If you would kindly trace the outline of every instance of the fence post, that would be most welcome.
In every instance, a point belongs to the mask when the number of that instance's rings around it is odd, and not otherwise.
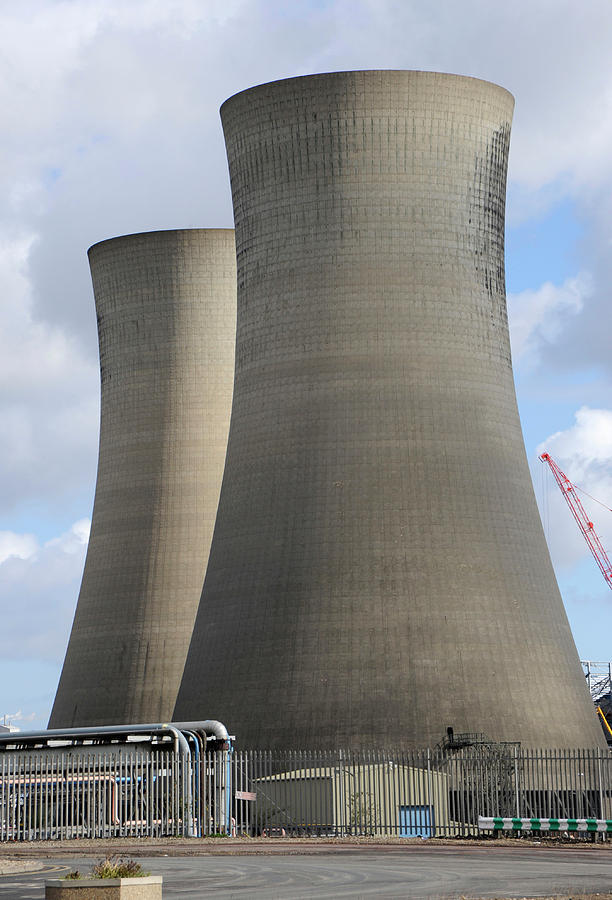
[[[516,808],[516,817],[520,819],[520,798],[519,787],[518,764],[518,747],[515,746],[514,761],[515,786]]]
[[[435,830],[434,832],[435,822],[432,789],[432,781],[430,748],[428,746],[427,751],[427,768],[428,800],[429,812],[430,836],[435,836]]]
[[[226,832],[228,836],[232,836],[232,788],[232,780],[231,759],[232,749],[231,744],[223,751],[226,757],[225,768],[226,792]]]
[[[597,754],[598,774],[599,803],[599,817],[602,819],[606,818],[604,810],[602,776],[602,772],[601,749],[598,748]],[[602,832],[602,841],[606,842],[606,833]]]
[[[340,809],[340,836],[344,838],[346,829],[345,818],[346,820],[345,797],[344,772],[342,751],[340,748],[339,753],[339,763],[338,767],[339,777],[339,787]]]

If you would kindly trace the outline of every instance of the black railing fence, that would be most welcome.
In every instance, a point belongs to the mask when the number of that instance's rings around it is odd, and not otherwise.
[[[219,834],[229,835],[308,836],[462,837],[478,834],[478,816],[557,818],[612,818],[612,757],[604,750],[525,750],[516,745],[484,744],[405,752],[279,751],[218,750],[194,759],[166,750],[90,747],[36,751],[6,751],[0,754],[0,841],[92,837],[166,835],[197,837]]]

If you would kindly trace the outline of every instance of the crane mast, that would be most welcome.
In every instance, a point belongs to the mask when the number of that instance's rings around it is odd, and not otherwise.
[[[612,565],[598,535],[595,531],[593,523],[589,519],[581,501],[577,495],[576,488],[570,480],[548,453],[544,453],[539,457],[543,462],[547,463],[588,545],[590,550],[608,585],[612,590]]]

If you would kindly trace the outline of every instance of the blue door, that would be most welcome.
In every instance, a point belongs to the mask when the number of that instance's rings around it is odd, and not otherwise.
[[[401,806],[399,809],[399,837],[420,837],[425,838],[432,837],[434,833],[433,809],[429,806],[425,806],[416,805],[412,806]]]

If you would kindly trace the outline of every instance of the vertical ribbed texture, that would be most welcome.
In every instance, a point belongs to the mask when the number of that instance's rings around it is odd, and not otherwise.
[[[235,390],[226,468],[208,572],[175,715],[193,719],[201,710],[226,722],[244,747],[435,745],[452,725],[456,732],[480,732],[492,739],[561,747],[602,744],[542,533],[525,456],[513,385],[504,288],[504,215],[506,171],[513,98],[500,87],[474,79],[431,73],[386,71],[316,75],[263,85],[236,95],[222,106],[234,202],[238,267],[238,324]]]
[[[90,541],[74,624],[49,726],[57,727],[165,721],[171,718],[205,573],[222,478],[231,405],[235,338],[236,273],[234,231],[229,229],[196,229],[136,234],[105,241],[89,250],[98,321],[101,377],[101,423],[98,474]]]

